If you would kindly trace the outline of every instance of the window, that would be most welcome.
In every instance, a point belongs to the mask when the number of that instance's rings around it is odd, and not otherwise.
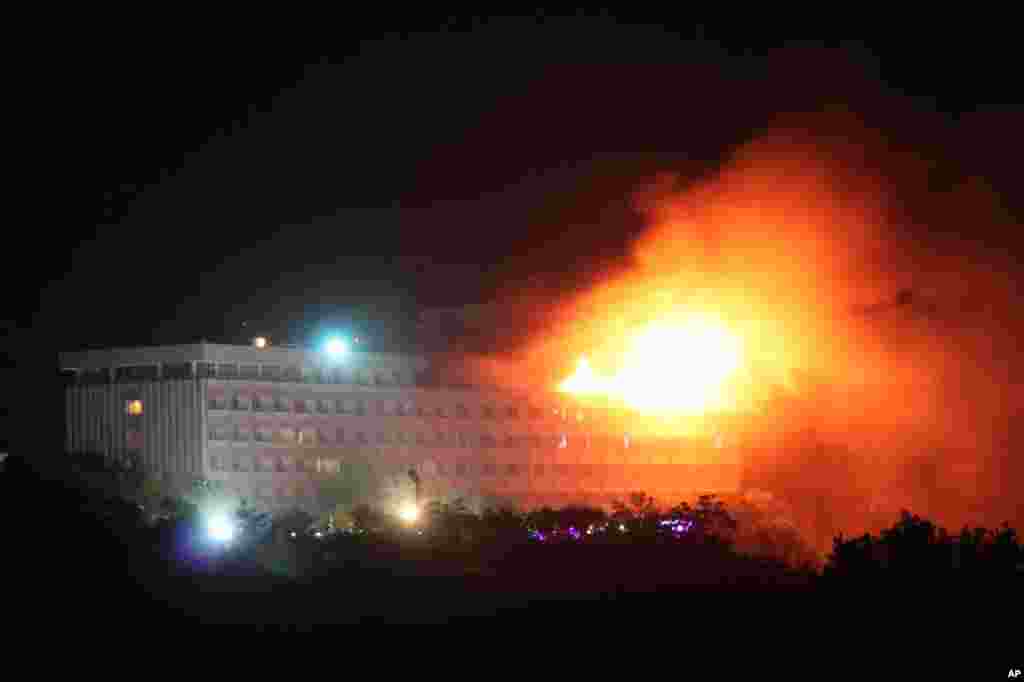
[[[390,435],[386,432],[377,432],[377,444],[386,444],[391,442]]]
[[[396,432],[396,442],[403,445],[407,444],[408,441],[407,434],[403,432]]]
[[[486,419],[493,419],[495,416],[494,408],[490,405],[482,407],[482,417]]]
[[[511,448],[516,448],[520,446],[520,442],[521,438],[519,436],[511,435],[507,435],[504,440],[504,446]]]
[[[263,365],[261,369],[261,378],[268,381],[278,381],[281,376],[281,367],[274,365]]]
[[[392,371],[392,376],[394,385],[402,385],[403,381],[401,372],[397,370]]]
[[[257,395],[253,399],[253,405],[252,410],[260,412],[268,411],[271,404],[269,397]]]
[[[482,434],[480,437],[480,446],[487,448],[495,447],[498,444],[494,436],[490,434]]]
[[[214,363],[206,362],[196,362],[196,374],[197,378],[213,378],[215,375],[215,367]]]
[[[357,432],[356,439],[359,444],[368,444],[368,438],[364,432]]]
[[[289,410],[288,401],[282,397],[278,396],[274,398],[273,405],[273,411],[278,412],[288,412]]]
[[[284,458],[280,457],[274,457],[274,471],[280,473],[284,473],[288,471]]]
[[[246,472],[250,471],[250,457],[247,455],[234,455],[232,458],[232,470],[236,472]]]
[[[258,365],[239,365],[238,372],[239,378],[246,379],[256,379],[259,375],[259,369]]]
[[[491,461],[485,461],[483,464],[482,471],[483,475],[488,476],[492,476],[496,475],[496,464]]]
[[[467,475],[468,477],[470,468],[468,464],[463,461],[459,461],[456,465],[456,476],[462,477]]]
[[[506,467],[506,472],[505,472],[507,476],[517,476],[519,473],[519,469],[518,464],[514,463],[508,463]]]
[[[416,405],[416,415],[421,418],[427,416],[427,412],[426,408],[422,405]]]
[[[249,442],[252,438],[252,432],[250,426],[241,425],[236,429],[235,440],[242,442]]]
[[[307,405],[306,400],[302,399],[295,399],[293,402],[294,407],[294,411],[299,414],[305,414],[307,411]]]
[[[296,472],[308,472],[310,469],[309,463],[304,459],[300,458],[296,458],[294,464],[294,468]]]
[[[191,363],[173,363],[163,365],[162,372],[162,376],[167,379],[189,379],[192,375],[192,370]]]
[[[415,438],[416,444],[422,446],[426,444],[426,439],[423,433],[417,432]]]
[[[117,382],[138,382],[156,380],[158,369],[156,365],[147,365],[145,366],[129,366],[116,368],[115,376]]]
[[[449,414],[448,406],[442,405],[437,407],[436,413],[438,417],[443,418],[448,418]]]
[[[235,394],[230,401],[230,408],[233,410],[248,410],[250,406],[250,396],[246,394]]]
[[[296,430],[290,427],[284,427],[279,429],[278,436],[279,441],[286,443],[292,443],[299,439]]]
[[[469,414],[468,410],[465,405],[460,403],[456,407],[456,416],[459,418],[469,418]]]
[[[331,442],[330,433],[327,429],[317,428],[315,434],[316,438],[316,442],[322,444],[328,444]]]
[[[516,406],[511,406],[506,409],[506,415],[508,419],[519,419],[519,410]]]
[[[224,395],[217,395],[211,396],[208,400],[208,409],[215,410],[222,410],[226,409],[226,401]]]
[[[217,373],[220,378],[230,379],[234,379],[238,378],[238,366],[235,364],[225,363],[227,364],[219,364],[217,368]]]
[[[222,471],[222,460],[220,455],[214,454],[210,456],[210,469],[214,471]]]
[[[285,381],[296,382],[301,382],[303,378],[303,373],[301,368],[297,366],[286,366],[283,372],[283,378]]]
[[[143,414],[143,404],[141,400],[134,399],[126,401],[126,413],[131,416],[138,416]]]
[[[358,416],[365,416],[367,411],[367,407],[365,401],[361,400],[357,400],[355,407],[355,414]]]

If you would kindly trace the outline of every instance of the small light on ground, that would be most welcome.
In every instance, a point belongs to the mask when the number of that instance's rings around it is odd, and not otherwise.
[[[228,518],[222,515],[218,515],[209,520],[207,530],[210,537],[219,542],[230,542],[234,535],[234,527]]]
[[[411,503],[405,503],[399,510],[399,516],[405,523],[415,523],[418,519],[419,515],[419,511],[415,504]]]

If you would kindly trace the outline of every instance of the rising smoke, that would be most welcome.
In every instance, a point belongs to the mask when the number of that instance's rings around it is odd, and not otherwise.
[[[525,376],[563,377],[582,352],[597,365],[612,366],[627,331],[681,309],[712,310],[743,336],[746,362],[736,381],[736,409],[774,426],[761,438],[749,484],[786,494],[816,526],[819,546],[834,532],[860,533],[882,518],[892,521],[903,506],[955,529],[965,523],[1021,522],[1020,465],[1011,457],[1021,396],[1017,288],[1012,258],[997,242],[1015,227],[1000,209],[996,195],[981,181],[969,178],[938,191],[930,185],[936,168],[849,116],[774,128],[741,148],[717,172],[699,180],[665,174],[641,185],[633,199],[650,227],[634,245],[626,267],[600,284],[552,309],[547,331],[532,338],[518,357],[495,359],[486,366],[493,378],[512,383]]]

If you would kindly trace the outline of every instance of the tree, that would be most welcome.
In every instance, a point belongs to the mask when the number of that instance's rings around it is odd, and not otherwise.
[[[323,506],[333,509],[353,509],[360,504],[368,502],[379,491],[381,483],[368,459],[355,457],[343,462],[337,474],[327,474],[317,484],[319,497]]]

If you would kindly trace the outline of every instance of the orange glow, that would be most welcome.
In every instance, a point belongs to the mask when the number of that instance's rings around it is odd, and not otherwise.
[[[142,401],[140,400],[128,400],[126,406],[126,411],[128,415],[133,416],[138,416],[142,414],[143,410]]]
[[[740,340],[719,322],[706,317],[690,316],[681,320],[667,319],[647,325],[631,335],[627,348],[620,361],[618,370],[612,376],[601,376],[593,370],[586,358],[582,358],[574,374],[559,385],[560,390],[577,395],[597,395],[621,402],[642,413],[656,415],[696,415],[727,409],[732,405],[728,394],[728,383],[741,367],[742,351]]]

